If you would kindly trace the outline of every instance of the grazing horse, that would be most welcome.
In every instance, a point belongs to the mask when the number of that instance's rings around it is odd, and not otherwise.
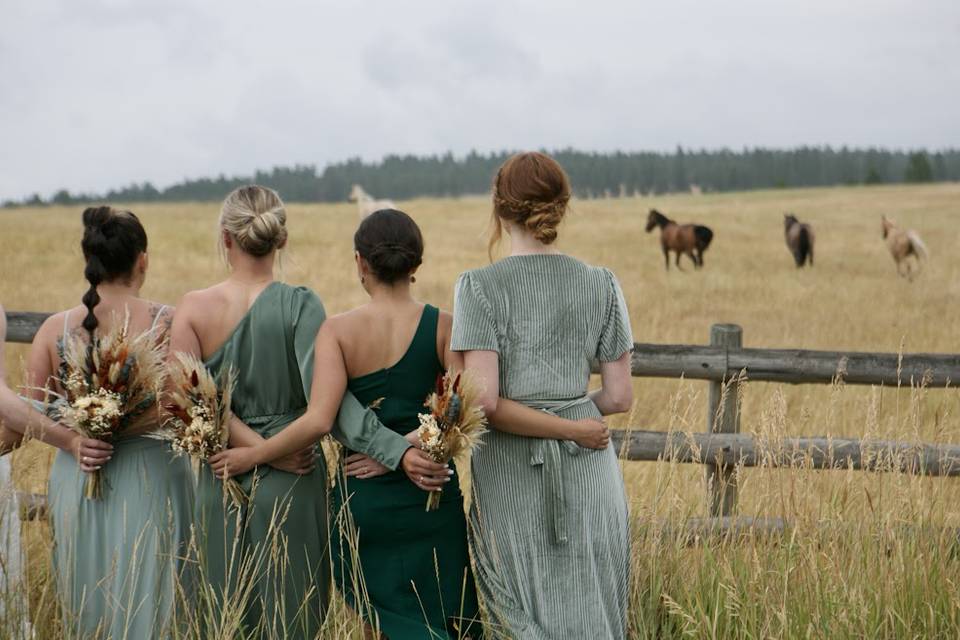
[[[396,209],[395,204],[389,200],[377,200],[372,196],[364,191],[360,185],[354,184],[348,197],[348,201],[358,203],[358,214],[361,221],[368,216],[376,211],[383,209]]]
[[[814,262],[814,250],[815,236],[812,227],[806,223],[800,223],[795,214],[784,214],[784,225],[786,244],[793,257],[798,268],[803,267],[807,261],[812,268]]]
[[[666,270],[669,270],[669,252],[673,250],[676,254],[676,267],[681,270],[680,261],[681,254],[685,254],[694,262],[694,266],[698,269],[703,266],[703,253],[709,246],[713,237],[713,231],[706,226],[691,224],[680,225],[666,217],[655,209],[651,209],[648,218],[646,230],[649,234],[655,227],[661,227],[661,244],[665,259]]]
[[[916,275],[920,270],[920,260],[928,258],[928,250],[915,230],[903,230],[897,227],[895,221],[887,219],[886,216],[882,216],[882,235],[896,264],[898,275],[912,280],[915,274],[913,266],[908,259],[912,254],[916,267]]]

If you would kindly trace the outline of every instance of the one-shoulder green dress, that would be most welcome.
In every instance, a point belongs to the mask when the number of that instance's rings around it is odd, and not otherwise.
[[[334,572],[337,584],[348,604],[390,640],[475,637],[481,635],[475,586],[469,560],[463,499],[456,473],[444,489],[438,510],[425,512],[428,494],[414,485],[400,469],[368,480],[338,476],[332,502],[338,535],[333,546]],[[382,424],[400,434],[408,433],[418,427],[418,413],[425,413],[424,403],[443,368],[437,353],[438,309],[427,304],[411,344],[404,356],[391,367],[351,379],[348,386],[362,404],[375,405]]]
[[[237,478],[252,500],[239,510],[223,499],[222,485],[205,464],[202,468],[197,489],[197,520],[199,524],[202,576],[219,609],[242,610],[242,629],[233,629],[221,619],[210,632],[230,637],[316,638],[322,626],[330,593],[329,537],[326,465],[320,455],[316,471],[302,477],[263,466]],[[224,344],[205,361],[209,370],[219,377],[231,366],[237,371],[237,381],[231,402],[235,416],[267,439],[305,413],[312,379],[314,342],[325,315],[320,299],[310,289],[273,282],[259,296]],[[372,413],[347,394],[334,432],[394,468],[408,445],[397,434],[385,432]]]

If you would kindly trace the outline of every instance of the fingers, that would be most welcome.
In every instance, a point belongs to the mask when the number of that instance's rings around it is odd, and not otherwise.
[[[344,474],[349,477],[359,477],[360,474],[365,473],[368,469],[370,465],[357,462],[350,465],[344,465]]]
[[[445,465],[439,465],[439,469],[436,464],[421,464],[413,460],[405,469],[409,475],[421,476],[438,477],[446,478],[453,475],[453,470]]]
[[[426,490],[442,490],[445,484],[450,481],[450,476],[419,476],[415,484]]]
[[[83,464],[93,467],[100,467],[113,457],[111,453],[98,449],[91,449],[81,446],[79,450],[80,462]]]
[[[355,476],[359,479],[367,479],[377,477],[383,475],[388,470],[384,467],[379,465],[372,468],[364,469]]]
[[[417,469],[418,474],[423,475],[441,475],[446,473],[449,469],[449,464],[438,463],[433,460],[425,453],[418,449],[410,448],[410,452],[404,459],[407,463]]]
[[[364,461],[370,459],[367,455],[360,453],[355,453],[345,458],[345,464],[349,465],[353,463]]]
[[[100,450],[107,452],[112,452],[114,447],[110,443],[95,439],[89,438],[83,438],[80,444],[81,448]]]

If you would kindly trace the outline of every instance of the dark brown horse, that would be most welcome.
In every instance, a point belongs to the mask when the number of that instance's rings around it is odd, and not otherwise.
[[[680,263],[680,257],[685,254],[694,262],[694,266],[698,269],[703,266],[703,253],[709,246],[713,237],[713,233],[711,229],[703,225],[687,224],[680,225],[666,217],[655,209],[651,209],[648,218],[646,230],[649,234],[655,227],[661,227],[661,244],[665,259],[666,267],[669,271],[669,252],[673,250],[676,254],[676,267],[682,270]]]
[[[785,238],[788,249],[793,256],[797,267],[801,269],[807,262],[812,267],[814,263],[814,253],[815,235],[812,228],[809,224],[800,222],[794,214],[784,214],[784,223]]]

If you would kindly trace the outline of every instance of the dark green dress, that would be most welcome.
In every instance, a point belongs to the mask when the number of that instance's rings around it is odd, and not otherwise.
[[[203,464],[197,490],[197,520],[199,524],[202,576],[215,603],[200,602],[201,607],[213,605],[215,610],[243,610],[242,629],[235,629],[218,620],[208,634],[223,637],[247,637],[316,638],[323,622],[330,592],[329,536],[326,465],[320,455],[316,471],[302,477],[264,466],[236,478],[253,499],[247,507],[237,510],[224,501],[222,485]],[[314,342],[325,315],[320,299],[310,289],[274,282],[263,291],[222,347],[206,360],[207,368],[218,377],[231,366],[237,371],[237,384],[231,400],[236,417],[267,439],[304,414],[312,378]],[[382,428],[374,415],[348,393],[333,432],[389,466],[395,467],[408,444],[399,436]]]
[[[439,509],[428,513],[425,509],[428,494],[415,486],[400,469],[371,479],[344,478],[341,473],[334,494],[332,512],[340,535],[333,548],[334,574],[345,601],[390,640],[460,637],[480,635],[477,597],[469,561],[463,499],[456,473],[444,489]],[[401,360],[391,367],[349,380],[348,388],[363,405],[373,405],[381,399],[377,412],[382,424],[402,435],[418,427],[418,414],[426,411],[423,405],[443,368],[437,354],[438,308],[426,305],[411,345]]]

